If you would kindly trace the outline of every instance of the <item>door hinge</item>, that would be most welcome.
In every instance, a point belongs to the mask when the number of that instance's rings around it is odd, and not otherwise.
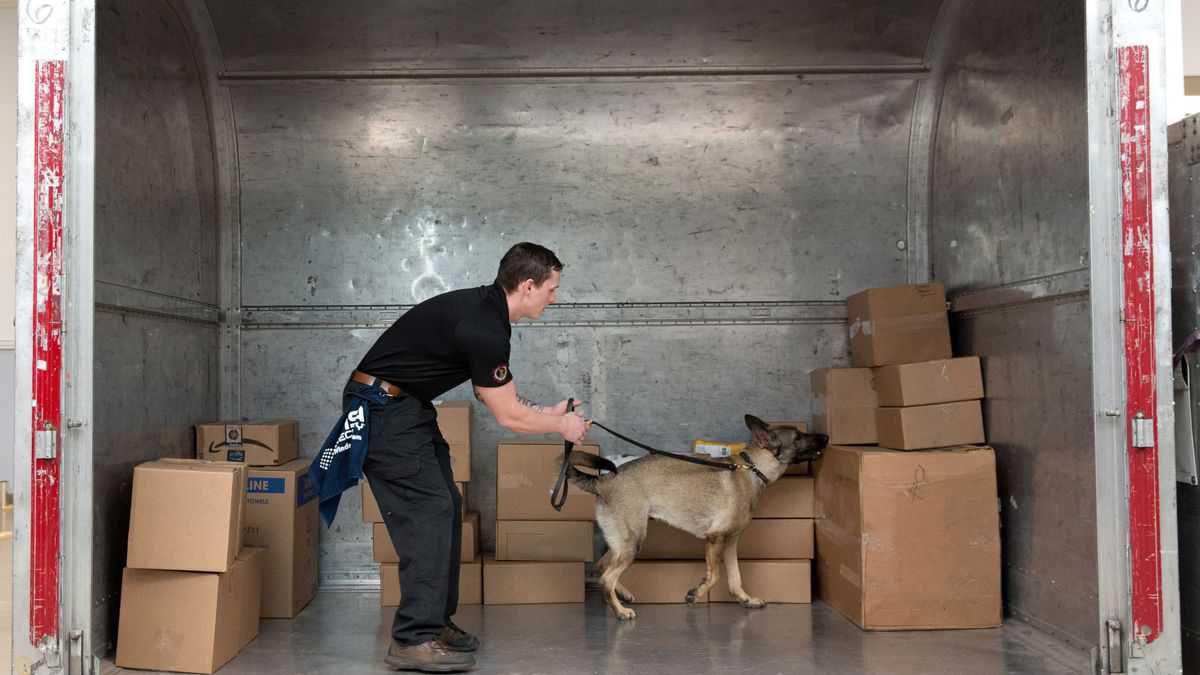
[[[35,431],[35,459],[53,459],[57,457],[57,431],[51,426],[48,423],[46,429]]]
[[[1107,628],[1106,649],[1106,672],[1112,675],[1117,675],[1125,672],[1124,667],[1124,645],[1123,628],[1120,622],[1114,619],[1109,619],[1106,623]]]
[[[1135,448],[1154,448],[1155,430],[1154,418],[1145,416],[1142,412],[1137,412],[1132,422],[1132,446]]]

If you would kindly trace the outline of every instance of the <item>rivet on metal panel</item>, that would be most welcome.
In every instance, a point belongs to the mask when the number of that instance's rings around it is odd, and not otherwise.
[[[896,244],[897,249],[901,251],[906,250],[907,246],[907,242],[904,240],[898,240]]]

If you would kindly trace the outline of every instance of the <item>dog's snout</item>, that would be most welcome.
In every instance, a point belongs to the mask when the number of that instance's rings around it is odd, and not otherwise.
[[[823,449],[827,447],[829,440],[829,436],[825,434],[813,434],[817,449]]]

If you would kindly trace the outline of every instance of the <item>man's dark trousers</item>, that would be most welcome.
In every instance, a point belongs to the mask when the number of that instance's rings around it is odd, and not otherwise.
[[[368,447],[364,470],[399,558],[401,601],[396,611],[392,629],[393,638],[402,645],[416,645],[435,639],[456,611],[458,602],[462,522],[462,498],[453,479],[448,446],[438,429],[436,407],[404,394],[397,397],[371,396]],[[347,391],[354,387],[380,390],[352,381],[347,384]]]

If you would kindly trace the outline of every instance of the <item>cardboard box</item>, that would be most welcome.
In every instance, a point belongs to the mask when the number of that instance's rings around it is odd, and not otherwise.
[[[577,561],[590,562],[594,560],[594,524],[590,521],[498,521],[496,528],[496,559],[502,561]]]
[[[264,466],[281,465],[297,458],[299,451],[298,423],[294,420],[270,420],[247,422],[213,422],[196,425],[196,457],[200,459],[244,463],[250,466]]]
[[[360,483],[360,490],[362,506],[362,518],[364,523],[383,523],[383,518],[380,509],[370,489],[369,482],[364,478]],[[462,511],[465,519],[467,513],[467,487],[468,483],[462,482],[455,482],[458,488],[462,497]]]
[[[705,457],[724,458],[737,454],[743,451],[747,444],[744,442],[730,442],[705,439],[697,439],[692,442],[692,454]]]
[[[438,426],[450,449],[450,457],[454,480],[458,482],[469,482],[471,474],[471,452],[472,406],[470,401],[458,400],[441,402],[436,405],[438,416]]]
[[[318,505],[315,486],[308,474],[310,460],[300,459],[278,467],[249,468],[244,545],[263,548],[264,559],[262,617],[291,618],[297,615],[315,595],[318,583],[319,551]]]
[[[886,366],[876,369],[876,385],[881,406],[904,407],[982,399],[984,394],[979,357],[973,356],[959,358]]]
[[[810,560],[751,560],[739,559],[743,590],[752,597],[758,598],[770,603],[783,603],[810,604],[812,599],[811,588],[812,573]],[[709,602],[738,602],[729,593],[724,572],[722,578],[709,592]]]
[[[853,363],[856,367],[870,367],[950,358],[952,356],[944,287],[938,283],[870,289],[852,296],[847,300],[849,330]]]
[[[550,504],[551,491],[558,477],[564,446],[559,443],[502,442],[497,447],[497,476],[496,511],[498,520],[594,520],[595,506],[594,496],[576,488],[570,489],[562,511],[556,511]],[[590,444],[576,444],[574,450],[599,454],[599,447]]]
[[[483,567],[484,605],[512,604],[583,603],[585,591],[584,562],[512,561],[498,561],[485,557]]]
[[[479,514],[471,512],[463,520],[460,562],[466,562],[476,561],[479,551]],[[382,563],[399,563],[399,557],[384,523],[374,523],[373,528],[373,547],[374,561]]]
[[[768,487],[754,510],[753,518],[813,518],[815,513],[815,482],[813,478],[790,476],[785,475]]]
[[[830,446],[817,471],[818,596],[864,629],[896,630],[995,627],[1001,625],[1000,538],[994,450],[984,446],[914,453],[877,449]]]
[[[873,408],[879,406],[875,383],[874,372],[869,368],[824,368],[813,370],[810,374],[810,383],[813,399],[825,401],[825,407],[860,407]]]
[[[122,582],[116,660],[116,666],[144,670],[212,673],[230,660],[258,635],[264,554],[260,549],[246,547],[226,573],[186,572],[125,568]]]
[[[482,584],[482,560],[474,560],[469,562],[462,562],[460,566],[459,599],[458,605],[475,605],[482,604],[483,599]],[[399,578],[398,563],[382,563],[380,567],[380,576],[381,584],[380,603],[382,607],[394,607],[399,605],[401,597],[401,588]]]
[[[620,581],[634,596],[637,604],[650,603],[685,603],[688,592],[700,584],[705,577],[706,567],[704,562],[680,561],[636,560],[622,575]],[[695,599],[696,603],[707,603],[710,597],[706,594]]]
[[[229,570],[242,546],[245,506],[246,466],[227,463],[180,459],[163,459],[144,463],[134,467],[127,561],[130,568],[187,571],[224,572]]]
[[[879,445],[890,449],[911,450],[937,448],[985,442],[980,401],[965,401],[953,403],[903,408],[881,408],[877,410],[877,422],[879,430]]]
[[[870,445],[878,442],[876,407],[834,407],[818,412],[819,408],[814,400],[813,430],[817,432],[827,434],[830,438],[830,443],[844,445]]]
[[[739,540],[738,553],[740,559],[811,559],[814,555],[814,523],[812,519],[754,519],[743,532]],[[705,541],[656,520],[650,520],[647,535],[638,554],[638,559],[701,560],[705,558]]]

